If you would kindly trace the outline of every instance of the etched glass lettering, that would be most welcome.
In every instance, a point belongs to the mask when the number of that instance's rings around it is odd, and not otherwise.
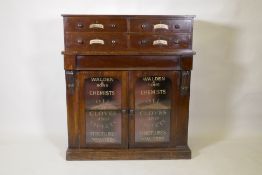
[[[96,110],[98,111],[87,111],[86,114],[86,143],[96,143],[113,144],[117,144],[121,143],[121,112],[119,111],[111,111],[103,110],[105,111],[100,111]]]
[[[136,82],[135,91],[135,105],[136,109],[170,109],[171,101],[171,93],[170,95],[171,89],[171,82],[169,78],[160,76],[145,76],[147,77],[138,78]]]
[[[135,142],[167,142],[169,141],[170,133],[170,110],[136,110],[135,127]]]
[[[168,77],[160,76],[145,76],[137,79],[135,86],[135,142],[151,143],[168,142],[170,139],[170,127],[171,105],[171,81]]]
[[[110,77],[92,77],[88,79],[87,79],[85,83],[85,87],[86,105],[86,109],[95,110],[100,110],[104,109],[108,110],[121,109],[121,82],[117,79]]]

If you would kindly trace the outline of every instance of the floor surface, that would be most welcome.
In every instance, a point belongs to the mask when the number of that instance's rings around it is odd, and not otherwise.
[[[66,138],[60,137],[53,138],[47,137],[31,137],[11,139],[0,139],[0,175],[46,175],[51,174],[60,175],[93,175],[95,174],[100,175],[104,174],[113,175],[119,174],[146,175],[170,175],[223,175],[262,175],[262,139],[231,139],[227,140],[205,139],[197,139],[195,138],[189,139],[189,144],[193,154],[191,160],[150,160],[144,161],[140,160],[124,161],[65,161],[66,142]]]

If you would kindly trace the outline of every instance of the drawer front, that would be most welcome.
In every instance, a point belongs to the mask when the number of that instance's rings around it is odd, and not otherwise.
[[[76,69],[79,70],[180,70],[184,68],[180,65],[180,57],[178,56],[121,56],[114,56],[110,55],[102,56],[104,55],[101,55],[97,56],[77,56],[76,61]]]
[[[166,35],[146,35],[138,34],[134,34],[130,36],[130,47],[133,49],[144,49],[142,50],[148,49],[152,49],[156,50],[161,49],[189,49],[191,48],[192,36],[191,34],[186,34]]]
[[[181,33],[191,33],[192,31],[192,22],[191,20],[175,19],[150,19],[134,19],[130,21],[130,28],[131,32],[147,32],[166,33],[170,32]]]
[[[122,18],[116,18],[96,17],[87,17],[89,18],[83,17],[66,17],[68,18],[64,18],[64,26],[65,32],[126,32],[127,30],[127,24],[126,19]]]
[[[109,34],[95,33],[67,33],[65,36],[65,44],[66,50],[71,51],[95,51],[95,50],[99,51],[103,51],[120,50],[126,49],[127,45],[127,36],[124,34],[113,34],[107,35]]]

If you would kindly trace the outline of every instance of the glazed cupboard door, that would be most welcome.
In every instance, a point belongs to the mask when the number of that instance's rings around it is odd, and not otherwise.
[[[130,95],[130,102],[129,106],[130,110],[129,115],[129,147],[155,147],[153,148],[162,147],[172,147],[175,143],[174,144],[175,136],[175,128],[177,112],[177,103],[178,91],[179,73],[174,71],[132,71],[129,76],[130,86],[129,85]]]
[[[127,90],[127,84],[126,80],[128,76],[127,72],[123,71],[79,71],[79,95],[80,99],[79,103],[80,121],[80,147],[95,148],[126,148],[128,145],[128,129],[127,106],[127,96],[126,98]]]

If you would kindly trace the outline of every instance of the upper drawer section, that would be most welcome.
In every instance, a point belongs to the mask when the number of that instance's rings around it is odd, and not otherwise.
[[[127,23],[125,18],[117,17],[101,17],[97,16],[89,17],[84,17],[78,16],[80,17],[65,17],[64,20],[64,28],[65,32],[127,32]]]
[[[147,32],[166,33],[170,32],[177,33],[191,33],[192,31],[192,20],[188,19],[131,19],[130,22],[130,31],[133,32]]]

